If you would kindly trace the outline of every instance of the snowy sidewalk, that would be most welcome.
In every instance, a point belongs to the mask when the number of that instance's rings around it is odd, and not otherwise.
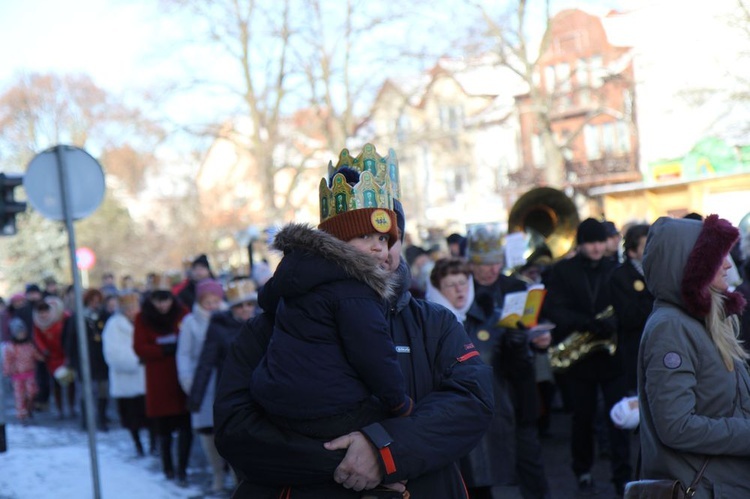
[[[8,452],[0,453],[0,499],[27,499],[43,497],[85,499],[94,497],[93,490],[88,439],[87,433],[77,428],[67,427],[51,428],[34,423],[29,426],[22,426],[10,420],[6,427]],[[192,482],[188,488],[180,488],[175,483],[164,478],[159,458],[149,456],[137,458],[129,435],[125,429],[113,429],[106,433],[97,432],[97,448],[102,499],[124,499],[141,498],[158,499],[203,497],[203,490]]]

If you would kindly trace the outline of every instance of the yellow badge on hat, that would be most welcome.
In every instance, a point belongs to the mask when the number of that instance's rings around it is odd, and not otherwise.
[[[371,224],[375,230],[381,233],[387,233],[390,231],[392,224],[391,218],[386,211],[381,209],[377,209],[372,212],[371,217]]]

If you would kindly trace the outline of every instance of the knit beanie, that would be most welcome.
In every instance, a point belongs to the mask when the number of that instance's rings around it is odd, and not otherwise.
[[[334,236],[343,241],[347,241],[360,236],[376,232],[389,235],[388,247],[390,248],[395,242],[398,237],[398,231],[397,224],[393,221],[397,219],[395,212],[391,210],[380,208],[361,208],[341,213],[327,220],[319,225],[320,229]]]
[[[580,223],[577,230],[576,240],[578,244],[582,244],[592,242],[603,242],[607,240],[607,236],[605,226],[600,222],[593,218],[588,218]]]
[[[399,230],[400,236],[400,241],[403,242],[405,234],[405,215],[402,204],[399,200],[395,199],[393,201],[394,207],[394,211],[396,215],[397,226]]]
[[[197,266],[202,266],[210,270],[210,266],[206,255],[202,254],[197,257],[191,262],[191,268],[193,268]]]
[[[620,234],[613,222],[605,220],[606,221],[600,222],[603,224],[605,231],[606,236],[608,237],[612,237]]]
[[[205,295],[211,294],[223,298],[224,293],[222,285],[217,281],[213,279],[204,279],[199,282],[196,286],[196,297],[199,302]]]
[[[15,317],[9,321],[9,332],[12,338],[17,339],[19,334],[23,332],[28,333],[27,327],[25,323],[21,318]]]

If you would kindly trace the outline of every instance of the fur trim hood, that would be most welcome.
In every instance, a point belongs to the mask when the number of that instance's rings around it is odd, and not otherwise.
[[[296,267],[290,268],[284,265],[287,255],[293,252],[302,252],[319,257],[339,267],[343,272],[342,278],[353,278],[365,283],[384,299],[390,301],[395,295],[396,282],[390,272],[375,265],[358,250],[332,235],[305,224],[292,223],[285,226],[277,233],[271,248],[284,252],[285,257],[274,275],[274,279],[285,279],[294,277],[300,269]],[[333,280],[338,278],[334,272],[326,278]],[[306,292],[303,286],[299,292]],[[318,284],[313,281],[310,286]]]
[[[720,266],[739,237],[739,231],[727,221],[711,214],[703,222],[692,220],[661,217],[650,228],[643,260],[644,275],[649,289],[655,298],[678,305],[692,315],[699,318],[705,317],[710,312],[711,302],[709,286]],[[741,294],[734,292],[726,292],[725,310],[728,315],[740,313],[746,304]]]
[[[62,300],[55,296],[49,296],[44,298],[44,302],[48,304],[50,308],[50,313],[46,321],[43,321],[37,310],[33,310],[32,314],[32,318],[34,325],[43,331],[47,329],[52,325],[59,321],[63,318],[64,310],[64,304]]]

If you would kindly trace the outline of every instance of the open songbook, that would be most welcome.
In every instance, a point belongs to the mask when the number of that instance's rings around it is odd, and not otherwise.
[[[546,293],[547,292],[543,285],[533,285],[528,290],[524,291],[509,293],[505,295],[500,319],[496,325],[511,328],[517,328],[520,321],[527,328],[532,328],[537,326],[539,316]]]

